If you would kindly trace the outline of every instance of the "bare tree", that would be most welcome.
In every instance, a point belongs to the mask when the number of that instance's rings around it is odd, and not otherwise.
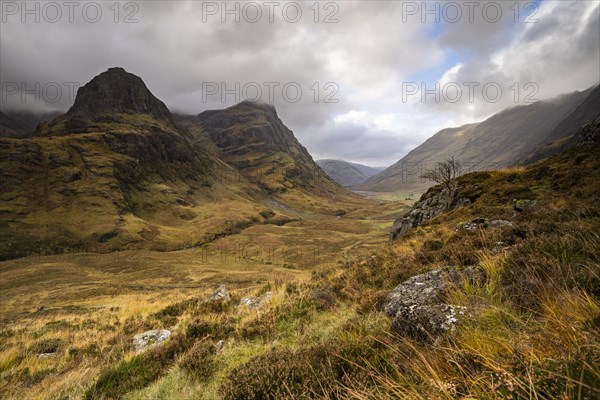
[[[457,193],[458,185],[456,178],[460,176],[462,168],[461,162],[452,156],[441,162],[436,164],[436,169],[428,171],[423,174],[423,178],[429,179],[443,185],[443,187],[448,191],[447,205],[447,209],[449,209]]]

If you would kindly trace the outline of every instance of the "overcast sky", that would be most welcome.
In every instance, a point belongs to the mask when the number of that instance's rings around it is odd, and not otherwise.
[[[153,93],[175,112],[195,114],[207,109],[224,108],[246,98],[256,98],[260,87],[262,100],[274,103],[283,121],[316,158],[337,158],[378,166],[389,166],[441,128],[479,121],[502,109],[590,87],[600,82],[600,1],[540,1],[472,2],[346,1],[301,2],[267,1],[245,2],[158,1],[106,2],[17,2],[1,0],[2,21],[0,35],[0,78],[2,82],[2,110],[23,109],[37,110],[68,109],[72,102],[68,86],[81,85],[110,67],[120,66],[142,78]],[[31,92],[24,97],[14,93],[17,85]]]

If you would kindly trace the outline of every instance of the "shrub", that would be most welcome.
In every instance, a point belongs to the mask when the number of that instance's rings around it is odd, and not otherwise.
[[[253,357],[246,363],[231,371],[226,382],[221,388],[222,397],[227,400],[277,399],[344,398],[347,385],[351,382],[361,382],[365,385],[374,384],[367,372],[367,368],[381,366],[379,355],[383,354],[373,340],[338,340],[301,349],[294,351],[286,348],[271,350],[264,354]]]
[[[382,310],[385,302],[389,294],[389,291],[385,290],[376,291],[371,289],[366,289],[363,293],[362,297],[358,301],[357,313],[363,315],[368,313],[377,311]]]
[[[233,321],[225,317],[221,317],[211,321],[199,318],[196,319],[191,322],[186,329],[186,337],[192,339],[199,339],[207,337],[212,337],[216,338],[225,337],[234,331],[234,326]]]
[[[103,371],[102,371],[95,384],[86,391],[85,396],[85,400],[98,399],[120,399],[128,392],[141,389],[145,387],[166,373],[175,360],[177,354],[184,352],[190,346],[190,342],[181,335],[175,333],[171,338],[162,345],[148,350]]]
[[[179,362],[179,366],[188,372],[195,378],[202,381],[210,378],[215,371],[215,359],[216,349],[214,343],[211,341],[197,341],[194,345],[181,359]]]
[[[202,315],[210,313],[216,314],[220,314],[225,313],[233,309],[236,304],[239,303],[239,298],[232,296],[229,300],[213,301],[206,301],[200,302],[194,305],[193,314],[196,315]]]
[[[59,339],[54,338],[52,339],[44,339],[36,342],[28,349],[32,352],[37,353],[54,353],[58,351],[61,346],[62,348],[63,342]]]
[[[141,332],[149,330],[153,328],[153,324],[146,320],[140,316],[135,315],[130,317],[125,320],[123,327],[123,333],[127,335],[135,334]]]
[[[311,291],[311,299],[315,303],[316,309],[322,311],[329,310],[335,305],[336,301],[336,296],[332,291],[327,288],[318,288]]]
[[[428,250],[429,250],[433,251],[441,249],[443,246],[443,242],[439,240],[426,240],[422,246]]]
[[[100,354],[100,349],[98,345],[94,343],[91,343],[84,347],[71,347],[68,352],[69,356],[73,358],[95,357]]]
[[[275,335],[276,328],[275,325],[275,313],[272,309],[267,312],[259,313],[254,317],[239,327],[238,326],[237,335],[242,338],[249,339],[259,337],[265,340],[271,340]]]
[[[261,217],[265,219],[266,220],[276,215],[275,214],[272,210],[264,210],[259,213]]]

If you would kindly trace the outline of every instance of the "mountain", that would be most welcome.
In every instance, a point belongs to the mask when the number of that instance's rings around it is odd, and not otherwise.
[[[321,160],[317,160],[316,162],[328,176],[344,187],[351,187],[364,182],[370,177],[382,172],[385,168],[378,168],[340,160],[323,159]]]
[[[352,196],[328,177],[313,160],[306,148],[299,143],[291,130],[286,127],[278,116],[275,108],[267,104],[249,101],[245,101],[226,109],[205,111],[195,116],[179,116],[179,122],[188,129],[199,146],[204,147],[224,161],[238,169],[242,176],[257,185],[267,193],[293,203],[297,206],[306,206],[308,197],[316,194],[334,201]]]
[[[41,123],[30,138],[0,138],[0,160],[3,166],[0,176],[5,188],[0,195],[0,251],[5,259],[35,252],[53,253],[66,250],[105,251],[132,248],[170,250],[199,245],[257,223],[267,222],[276,207],[281,221],[286,219],[286,213],[305,210],[335,213],[344,201],[364,201],[356,195],[343,189],[323,173],[305,149],[278,117],[274,107],[246,101],[224,110],[207,111],[195,116],[176,116],[151,93],[141,78],[120,68],[110,68],[79,89],[73,106],[64,114],[49,122]]]
[[[543,159],[556,154],[561,153],[577,144],[584,126],[597,119],[600,115],[600,85],[598,85],[582,103],[578,105],[576,109],[560,122],[547,138],[545,144],[519,160],[519,164],[529,164]]]
[[[49,112],[39,113],[20,111],[22,112],[4,112],[0,111],[0,137],[8,137],[19,138],[31,136],[40,122],[52,120],[61,114],[60,112]]]
[[[240,180],[234,168],[209,153],[192,145],[192,136],[176,123],[168,108],[151,93],[140,78],[120,68],[110,68],[79,89],[76,100],[67,113],[48,123],[42,123],[30,139],[0,138],[1,179],[4,187],[1,194],[0,221],[1,228],[0,250],[5,258],[31,252],[53,252],[68,249],[103,251],[126,248],[173,249],[203,242],[210,236],[227,230],[231,225],[256,215],[266,207],[257,205],[257,198],[265,197],[256,186],[246,180]],[[237,210],[232,215],[229,208]]]
[[[36,135],[62,135],[74,133],[85,133],[114,130],[118,125],[128,127],[134,125],[139,128],[143,126],[150,128],[154,131],[177,131],[174,119],[166,105],[152,94],[140,77],[126,72],[122,67],[109,69],[78,89],[77,95],[73,105],[66,114],[36,129]]]
[[[389,168],[358,186],[359,189],[369,191],[411,191],[422,192],[434,183],[422,178],[423,172],[436,169],[436,164],[452,156],[463,164],[463,172],[497,169],[517,164],[524,157],[535,152],[550,140],[555,129],[584,103],[595,89],[591,88],[584,91],[562,95],[552,99],[538,102],[530,105],[513,107],[502,111],[482,122],[441,130]],[[592,113],[588,113],[580,120],[586,120]]]

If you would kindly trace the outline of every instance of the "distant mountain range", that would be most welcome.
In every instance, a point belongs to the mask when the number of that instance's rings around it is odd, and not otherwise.
[[[326,175],[278,117],[274,106],[245,102],[224,110],[208,111],[195,116],[176,116],[147,88],[142,79],[120,68],[110,68],[79,89],[73,106],[64,114],[48,122],[42,122],[29,134],[0,138],[1,179],[4,188],[0,196],[0,253],[6,258],[26,254],[34,249],[52,253],[69,249],[103,251],[127,248],[174,249],[201,244],[255,223],[268,220],[274,213],[264,211],[274,207],[281,211],[296,209],[335,213],[343,202],[363,201],[360,197],[344,189]],[[33,125],[4,115],[2,119],[13,132],[31,131]]]
[[[600,115],[600,85],[581,92],[575,92],[525,106],[519,106],[504,110],[482,122],[441,130],[384,171],[370,178],[357,187],[362,190],[380,192],[404,191],[411,192],[424,191],[435,183],[422,178],[425,171],[436,169],[436,164],[452,156],[463,164],[463,172],[495,169],[533,162],[568,149],[577,143],[578,133],[584,125],[591,123]]]
[[[371,177],[386,169],[383,167],[372,167],[356,163],[349,162],[341,160],[324,159],[318,160],[316,162],[328,176],[344,187],[349,188],[362,183]]]
[[[31,136],[36,128],[41,122],[52,120],[63,113],[60,112],[48,112],[44,113],[24,112],[12,112],[9,114],[0,111],[0,137],[5,137],[22,138]]]

